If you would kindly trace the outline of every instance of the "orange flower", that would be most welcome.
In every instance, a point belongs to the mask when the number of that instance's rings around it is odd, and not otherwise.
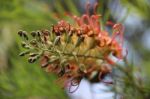
[[[84,77],[90,80],[90,81],[95,77],[98,79],[95,81],[102,81],[103,77],[112,71],[112,67],[117,63],[110,59],[108,55],[112,55],[119,59],[123,58],[122,52],[123,48],[123,35],[124,27],[120,24],[115,24],[111,22],[108,22],[107,25],[111,25],[113,31],[111,35],[105,30],[101,30],[100,20],[101,16],[101,15],[97,14],[96,11],[98,4],[96,3],[94,7],[94,12],[91,16],[89,13],[89,9],[90,5],[89,2],[86,7],[86,14],[84,14],[80,17],[79,17],[75,15],[70,15],[73,20],[75,20],[76,24],[71,24],[63,20],[60,20],[57,24],[52,26],[52,30],[50,32],[47,30],[40,31],[31,33],[33,39],[29,41],[29,48],[24,42],[24,46],[28,47],[29,51],[23,53],[21,56],[28,54],[37,52],[33,55],[30,55],[29,59],[33,62],[37,60],[39,57],[41,58],[40,63],[41,67],[46,69],[47,72],[53,73],[57,75],[58,76],[58,80],[57,82],[62,84],[64,87],[69,86],[69,91],[72,85],[73,86],[79,86],[80,82]],[[19,31],[19,35],[27,40],[28,37],[26,32]]]

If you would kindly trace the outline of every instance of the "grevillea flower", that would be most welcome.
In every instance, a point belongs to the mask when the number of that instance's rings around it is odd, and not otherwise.
[[[101,27],[100,23],[100,19],[102,16],[96,13],[96,10],[98,5],[97,2],[94,6],[94,12],[91,16],[88,11],[90,6],[89,2],[86,7],[86,14],[84,14],[80,17],[73,15],[69,14],[70,17],[74,20],[74,24],[71,24],[64,20],[59,21],[57,24],[53,25],[50,31],[48,30],[35,31],[31,32],[32,37],[30,39],[25,31],[19,31],[18,33],[23,39],[22,45],[26,50],[19,55],[21,56],[28,55],[29,57],[28,61],[31,63],[36,61],[36,60],[40,58],[40,63],[41,67],[45,69],[48,72],[56,74],[58,78],[57,82],[63,84],[62,88],[63,87],[69,87],[70,92],[74,92],[76,89],[72,91],[71,90],[71,86],[77,86],[77,89],[82,79],[82,78],[86,78],[91,81],[93,81],[96,77],[98,78],[94,81],[102,81],[105,76],[106,75],[112,71],[112,68],[116,63],[108,57],[112,54],[115,57],[119,59],[123,58],[122,52],[123,48],[122,49],[123,41],[123,33],[124,29],[122,25],[123,24],[115,24],[111,22],[107,22],[107,26],[108,25],[112,26],[112,31],[113,31],[111,35],[106,30],[102,30]]]

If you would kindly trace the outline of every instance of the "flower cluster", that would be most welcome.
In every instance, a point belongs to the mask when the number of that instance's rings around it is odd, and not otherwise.
[[[35,62],[38,59],[40,59],[40,63],[41,67],[45,69],[48,72],[56,74],[58,77],[58,82],[59,82],[63,83],[63,87],[69,87],[70,92],[75,92],[73,91],[75,90],[71,91],[71,86],[79,86],[80,82],[84,77],[90,80],[91,81],[96,77],[97,77],[96,81],[102,81],[103,77],[107,74],[111,72],[113,64],[115,66],[115,62],[108,57],[112,54],[115,57],[119,59],[123,58],[122,52],[123,36],[123,26],[120,24],[114,24],[110,22],[107,24],[112,26],[112,35],[109,34],[106,30],[102,30],[101,27],[99,19],[102,17],[96,13],[97,5],[96,3],[94,7],[94,12],[91,16],[88,11],[89,5],[88,3],[87,8],[87,13],[79,17],[72,15],[69,16],[75,21],[75,24],[71,24],[64,20],[59,21],[58,24],[52,26],[51,30],[32,31],[30,37],[27,32],[23,31],[19,31],[18,33],[22,38],[23,40],[21,45],[27,50],[21,53],[20,52],[20,56],[28,55],[29,56],[28,61],[31,63]],[[118,36],[120,40],[116,39]]]

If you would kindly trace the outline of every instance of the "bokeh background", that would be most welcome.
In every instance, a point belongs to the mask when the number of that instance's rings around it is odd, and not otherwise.
[[[51,24],[55,24],[60,18],[72,22],[65,14],[67,12],[77,15],[81,15],[81,14],[85,13],[85,5],[87,0],[0,0],[0,99],[66,99],[70,98],[75,99],[88,99],[84,98],[83,90],[79,90],[78,94],[71,95],[62,89],[55,83],[56,77],[43,71],[40,67],[38,63],[30,64],[28,63],[26,58],[19,57],[20,50],[24,50],[20,46],[20,40],[17,34],[18,30],[34,31],[32,30],[51,29]],[[150,0],[98,0],[100,6],[97,12],[103,15],[103,21],[110,20],[117,23],[121,22],[125,27],[125,46],[129,53],[128,57],[128,61],[133,61],[133,65],[141,68],[139,75],[142,75],[145,85],[150,88],[148,84],[149,80],[148,78],[150,74],[150,12]],[[126,97],[129,94],[134,93],[134,89],[127,92]],[[95,0],[89,0],[93,4],[97,1]],[[146,97],[150,96],[150,92],[146,93]],[[113,99],[112,96],[106,99]],[[144,99],[142,96],[138,99]],[[86,86],[81,87],[86,89]],[[99,88],[98,90],[103,90]],[[101,94],[100,92],[96,94]],[[103,99],[107,98],[100,98]],[[90,99],[94,98],[89,98]]]

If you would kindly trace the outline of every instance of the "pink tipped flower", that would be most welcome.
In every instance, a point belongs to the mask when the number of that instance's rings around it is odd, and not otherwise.
[[[110,34],[106,30],[102,30],[101,27],[100,21],[101,15],[97,14],[96,10],[98,6],[97,2],[94,6],[94,12],[91,16],[89,13],[89,9],[90,5],[89,2],[86,7],[86,14],[84,14],[80,17],[79,17],[75,15],[70,15],[71,17],[75,22],[75,24],[70,24],[70,23],[65,21],[65,20],[58,21],[58,23],[52,26],[52,30],[48,31],[49,30],[45,30],[34,32],[31,33],[31,34],[33,38],[31,40],[27,41],[28,36],[26,32],[19,31],[19,35],[23,38],[25,38],[24,42],[28,42],[27,43],[23,43],[23,47],[28,48],[28,51],[24,52],[20,55],[23,56],[29,53],[29,60],[31,63],[36,61],[39,57],[41,59],[40,62],[42,68],[46,68],[46,71],[52,73],[56,74],[58,77],[58,82],[60,82],[64,87],[69,86],[69,91],[71,86],[79,86],[80,82],[84,77],[91,81],[102,81],[102,80],[106,74],[111,73],[112,67],[117,63],[112,60],[108,57],[111,55],[119,59],[123,58],[122,52],[123,48],[123,35],[124,27],[120,24],[115,24],[110,21],[106,24],[112,26],[113,31],[110,36]],[[31,55],[30,54],[30,53],[35,53]],[[96,80],[94,79],[97,78]]]

